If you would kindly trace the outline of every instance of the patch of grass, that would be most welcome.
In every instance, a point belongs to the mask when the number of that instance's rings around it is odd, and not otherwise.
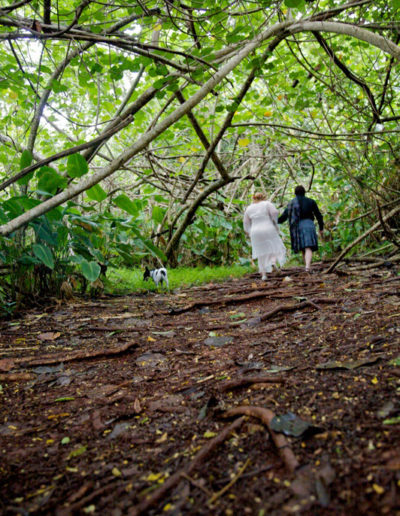
[[[168,275],[170,290],[184,286],[197,285],[210,282],[221,282],[229,278],[240,277],[255,270],[251,266],[219,266],[221,267],[185,268],[168,269]],[[149,290],[156,291],[157,289],[153,280],[143,281],[143,270],[139,269],[128,269],[124,268],[114,269],[109,268],[107,272],[106,291],[112,293],[140,292]]]

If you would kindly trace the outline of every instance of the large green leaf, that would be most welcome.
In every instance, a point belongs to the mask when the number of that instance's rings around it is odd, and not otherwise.
[[[40,217],[37,221],[33,222],[32,225],[36,232],[38,239],[45,242],[51,246],[57,246],[58,242],[57,232],[54,232],[52,228],[48,222],[45,217]]]
[[[100,185],[96,184],[91,188],[86,191],[86,194],[89,199],[99,202],[101,202],[107,198],[107,194]]]
[[[33,252],[36,257],[45,265],[51,269],[54,269],[54,260],[53,255],[50,249],[50,248],[45,245],[39,244],[33,244],[32,247]]]
[[[156,223],[161,224],[164,218],[164,217],[166,210],[165,208],[162,208],[156,205],[154,205],[152,211],[152,218]]]
[[[113,203],[121,209],[126,212],[135,217],[138,215],[140,209],[139,207],[139,203],[133,201],[128,198],[125,194],[122,194],[113,199]]]
[[[4,201],[3,206],[4,212],[8,214],[9,214],[10,218],[14,218],[22,214],[23,212],[21,205],[16,198],[12,198],[11,199]]]
[[[27,211],[33,208],[41,203],[39,200],[31,198],[32,197],[22,196],[19,199],[19,201],[24,210]]]
[[[64,188],[67,184],[67,179],[58,174],[54,168],[46,166],[41,167],[37,173],[38,179],[38,190],[52,194],[56,192],[58,188]]]
[[[85,260],[81,262],[81,267],[82,273],[85,278],[91,282],[93,282],[99,277],[101,269],[98,263],[93,261],[89,262]]]
[[[78,178],[86,174],[89,170],[87,161],[83,156],[77,153],[78,154],[73,154],[68,157],[67,164],[67,174],[72,178]]]
[[[30,166],[32,162],[33,158],[33,157],[32,153],[28,150],[24,150],[21,155],[20,162],[20,168],[23,169]]]
[[[28,167],[32,164],[33,157],[32,153],[28,150],[24,150],[21,155],[20,162],[20,168],[23,169]],[[23,185],[27,185],[34,174],[34,170],[17,181],[18,184]]]
[[[17,197],[13,197],[3,202],[2,206],[5,212],[8,212],[13,218],[18,216],[39,204],[40,204],[40,201],[31,198],[26,196],[19,196]]]

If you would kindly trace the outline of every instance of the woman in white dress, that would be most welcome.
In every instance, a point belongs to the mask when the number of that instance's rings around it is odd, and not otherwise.
[[[270,202],[266,201],[263,193],[256,193],[253,197],[253,203],[245,210],[243,222],[245,233],[250,236],[252,248],[252,258],[258,258],[258,267],[263,280],[267,279],[266,273],[272,271],[272,266],[276,267],[277,262],[282,266],[286,259],[286,249],[280,236],[277,222],[278,212],[274,205]]]

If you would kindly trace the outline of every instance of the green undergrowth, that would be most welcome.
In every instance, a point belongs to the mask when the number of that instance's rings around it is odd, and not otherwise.
[[[221,282],[231,278],[240,277],[255,270],[250,266],[229,266],[185,268],[168,269],[168,275],[170,290],[182,287],[212,282]],[[107,274],[107,280],[105,285],[107,293],[117,294],[129,292],[156,291],[157,289],[152,279],[143,282],[143,270],[135,268],[129,269],[123,267],[118,269],[108,269]],[[158,287],[159,291],[166,287]]]

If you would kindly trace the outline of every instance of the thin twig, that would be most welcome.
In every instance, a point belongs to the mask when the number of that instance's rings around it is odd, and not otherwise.
[[[248,458],[242,467],[229,483],[223,488],[218,492],[213,495],[208,501],[209,506],[210,505],[212,504],[227,491],[231,488],[233,484],[237,481],[242,474],[250,463],[250,459]]]
[[[206,487],[201,485],[201,484],[191,477],[184,472],[183,473],[182,471],[181,476],[187,480],[193,485],[207,494],[207,496],[214,496],[211,491],[206,488]]]

